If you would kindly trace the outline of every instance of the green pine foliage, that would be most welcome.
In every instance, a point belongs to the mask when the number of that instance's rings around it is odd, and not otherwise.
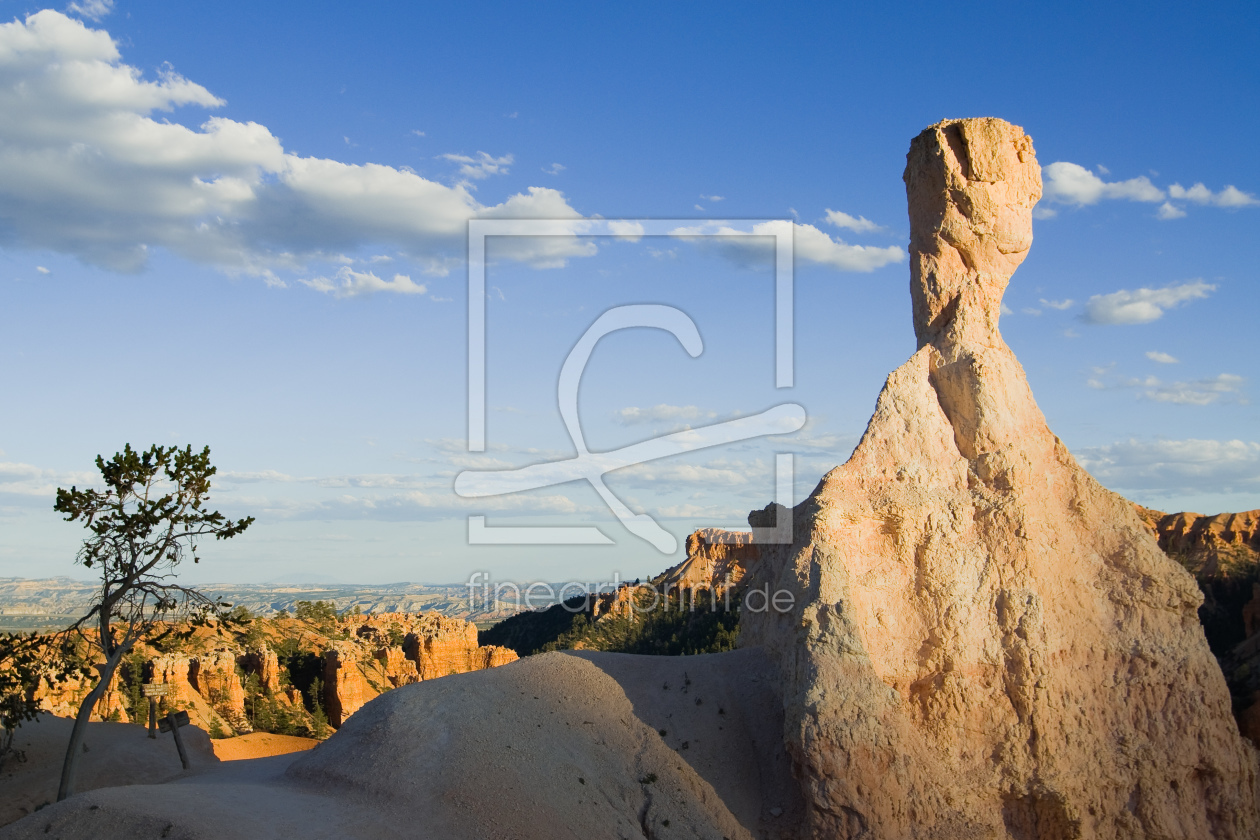
[[[625,616],[604,615],[595,620],[587,598],[575,598],[563,605],[554,605],[547,610],[518,614],[481,633],[480,643],[507,646],[522,656],[545,651],[578,649],[652,655],[690,655],[733,650],[737,645],[739,626],[739,599],[714,598],[707,592],[662,595],[644,587],[636,591],[633,609]]]

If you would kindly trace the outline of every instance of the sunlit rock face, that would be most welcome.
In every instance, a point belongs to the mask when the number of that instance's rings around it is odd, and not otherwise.
[[[713,528],[702,528],[689,535],[686,541],[686,557],[683,562],[669,569],[653,581],[663,591],[704,590],[721,593],[739,586],[750,563],[758,557],[758,548],[753,542],[751,532],[739,532]]]
[[[828,474],[809,498],[793,509],[795,544],[763,547],[749,574],[750,586],[789,590],[797,597],[791,612],[745,612],[740,644],[766,646],[778,663],[785,693],[786,737],[808,803],[810,835],[819,838],[971,838],[1254,837],[1257,831],[1257,752],[1237,734],[1225,684],[1195,614],[1202,597],[1191,576],[1163,553],[1132,505],[1091,479],[1047,426],[1020,366],[998,331],[1002,294],[1032,242],[1031,213],[1042,187],[1032,142],[1020,128],[994,118],[938,122],[912,141],[905,175],[911,224],[911,296],[918,351],[888,378],[863,439],[847,463]],[[749,516],[753,526],[773,526],[774,506]]]

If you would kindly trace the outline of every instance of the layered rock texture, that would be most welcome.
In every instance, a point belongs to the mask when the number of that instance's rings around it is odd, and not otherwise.
[[[911,225],[911,295],[918,352],[889,376],[863,439],[847,463],[828,474],[808,500],[793,509],[795,544],[764,547],[748,578],[794,594],[793,609],[743,614],[741,645],[764,645],[778,664],[785,693],[786,737],[807,802],[808,833],[817,838],[971,838],[1254,837],[1257,831],[1257,753],[1238,735],[1225,683],[1195,614],[1202,598],[1191,575],[1164,554],[1131,504],[1093,481],[1046,425],[1019,364],[997,331],[1002,293],[1032,243],[1031,211],[1042,191],[1032,141],[1017,127],[996,119],[949,120],[928,128],[912,142],[905,172]],[[749,517],[759,527],[789,512],[771,507]]]
[[[1156,537],[1160,548],[1192,571],[1208,577],[1228,576],[1234,567],[1254,565],[1260,556],[1260,510],[1219,514],[1207,516],[1190,512],[1166,513],[1138,506],[1137,511]]]
[[[110,688],[98,703],[91,719],[146,722],[147,706],[137,703],[140,682],[168,684],[159,713],[172,709],[186,710],[194,726],[225,735],[248,733],[254,728],[249,715],[251,703],[273,701],[288,715],[309,725],[316,699],[335,729],[367,702],[386,691],[413,682],[498,666],[517,659],[515,651],[491,645],[479,646],[475,624],[433,613],[389,613],[343,617],[322,628],[292,619],[264,619],[263,642],[227,644],[222,636],[194,637],[189,652],[159,653],[143,647],[136,652],[143,661],[134,675],[130,661],[115,673]],[[54,685],[42,679],[34,694],[44,709],[57,716],[72,717],[94,683],[76,678]],[[295,640],[300,647],[294,659],[311,658],[321,682],[317,698],[307,682],[295,688],[288,669],[282,666],[273,644],[292,647]],[[119,681],[125,672],[131,677],[133,699]]]
[[[686,540],[686,560],[654,579],[653,583],[667,592],[673,590],[695,590],[704,589],[720,593],[739,587],[749,565],[758,558],[758,547],[752,543],[752,532],[740,532],[706,527],[693,532]]]
[[[323,655],[324,696],[329,723],[336,727],[370,700],[390,689],[415,682],[499,666],[518,659],[515,651],[493,645],[479,646],[476,626],[469,622],[432,613],[418,615],[394,614],[364,616],[354,632],[354,641],[331,641]]]

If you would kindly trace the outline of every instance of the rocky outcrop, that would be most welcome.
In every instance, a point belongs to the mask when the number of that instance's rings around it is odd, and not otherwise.
[[[366,672],[376,660],[365,659],[360,648],[352,642],[339,641],[333,643],[325,650],[323,660],[323,673],[325,706],[330,725],[337,728],[353,713],[382,692],[380,687],[371,684]]]
[[[242,655],[238,657],[238,664],[247,675],[258,674],[260,690],[271,693],[281,693],[283,688],[280,677],[280,666],[276,652],[265,646],[251,647]]]
[[[411,626],[402,646],[408,658],[415,662],[422,680],[479,670],[489,666],[484,664],[492,660],[502,664],[516,659],[515,653],[504,648],[485,650],[478,647],[477,628],[472,623],[435,614],[424,614]]]
[[[683,590],[709,590],[718,594],[738,587],[749,565],[758,558],[758,547],[753,544],[751,532],[739,532],[705,527],[694,532],[686,539],[686,559],[652,581],[666,593]]]
[[[354,641],[334,641],[325,649],[323,660],[324,703],[330,725],[337,728],[352,714],[372,699],[390,689],[418,681],[491,668],[517,660],[517,654],[509,649],[495,646],[478,646],[476,625],[433,613],[414,615],[392,614],[358,617],[352,621]],[[396,638],[402,644],[390,644]]]
[[[1135,505],[1140,516],[1155,535],[1161,548],[1198,576],[1213,578],[1228,576],[1240,566],[1253,566],[1260,557],[1260,510],[1206,516],[1191,512],[1165,513]]]
[[[47,677],[41,677],[32,694],[32,699],[38,702],[41,709],[57,717],[76,717],[81,704],[96,684],[96,678],[87,679],[76,675],[62,681],[53,682]],[[116,669],[109,686],[98,701],[89,720],[96,721],[131,722],[125,698],[119,690],[120,674]]]
[[[918,351],[887,380],[865,435],[847,463],[828,474],[809,498],[791,511],[773,506],[749,516],[753,526],[772,526],[777,516],[794,516],[794,545],[763,546],[749,583],[792,594],[793,608],[743,614],[741,645],[764,645],[778,662],[785,694],[786,738],[804,789],[811,837],[896,838],[1252,837],[1257,830],[1257,752],[1237,734],[1224,681],[1195,615],[1201,596],[1192,577],[1163,553],[1130,503],[1094,482],[1047,427],[1018,362],[997,331],[1002,293],[1032,243],[1031,211],[1042,191],[1032,143],[1021,129],[996,119],[942,121],[912,141],[905,174],[911,223],[911,295]]]
[[[153,659],[149,664],[150,682],[168,685],[167,692],[160,701],[160,713],[164,714],[169,710],[183,710],[188,712],[191,723],[209,732],[227,735],[250,731],[244,708],[244,696],[234,670],[235,658],[220,652],[206,657],[183,654],[164,654]],[[231,680],[223,673],[225,666],[231,668]],[[235,681],[235,692],[229,686]]]

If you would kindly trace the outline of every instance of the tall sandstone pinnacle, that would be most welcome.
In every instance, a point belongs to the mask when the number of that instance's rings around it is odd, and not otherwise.
[[[1020,128],[995,118],[941,121],[912,140],[905,176],[911,224],[911,293],[918,351],[888,378],[864,437],[848,462],[827,474],[812,495],[793,510],[795,544],[763,547],[749,584],[793,591],[797,604],[789,614],[744,612],[741,644],[767,647],[782,672],[787,741],[808,804],[810,835],[817,838],[1188,838],[1257,836],[1257,752],[1237,734],[1226,686],[1195,615],[1202,598],[1192,577],[1164,554],[1130,503],[1094,482],[1046,425],[1020,365],[997,331],[1002,293],[1032,243],[1031,212],[1042,191],[1032,143]],[[773,525],[774,506],[749,515],[753,526]]]

